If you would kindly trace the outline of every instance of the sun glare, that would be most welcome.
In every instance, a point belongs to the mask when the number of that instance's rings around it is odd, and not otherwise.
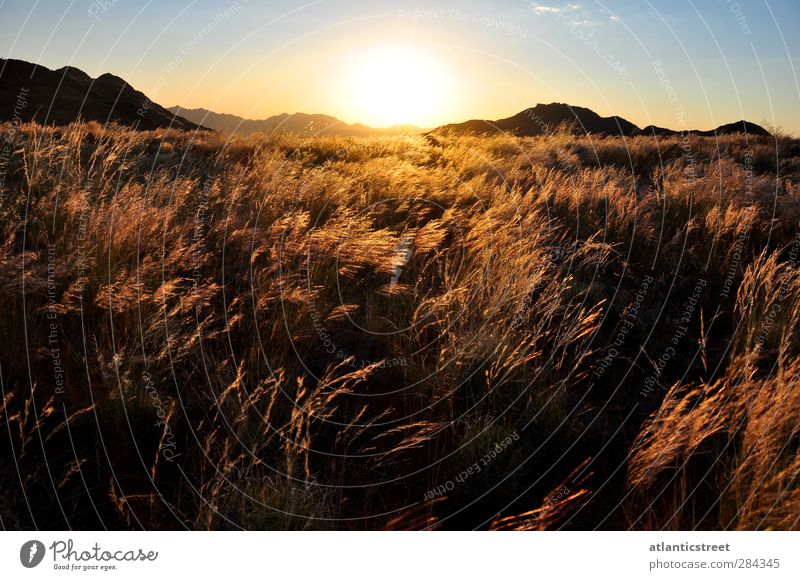
[[[353,65],[353,78],[349,89],[352,93],[353,104],[356,108],[354,114],[362,122],[372,126],[385,127],[397,124],[413,124],[424,127],[436,125],[442,111],[445,76],[443,67],[431,56],[415,49],[396,47],[381,47],[358,54]]]

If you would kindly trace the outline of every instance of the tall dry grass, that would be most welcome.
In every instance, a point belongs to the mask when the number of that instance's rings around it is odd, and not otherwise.
[[[797,145],[742,137],[680,140],[579,138],[562,133],[537,139],[494,137],[303,138],[284,135],[227,141],[220,135],[132,131],[89,123],[54,129],[24,124],[16,134],[2,192],[0,270],[2,416],[8,433],[0,453],[0,517],[5,528],[389,528],[796,527],[797,500],[796,347],[797,272],[792,244],[798,231]],[[669,364],[657,366],[679,328],[684,328]],[[698,304],[683,323],[691,299]]]

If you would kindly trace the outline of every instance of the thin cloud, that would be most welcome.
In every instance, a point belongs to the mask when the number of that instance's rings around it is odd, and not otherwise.
[[[536,15],[557,15],[559,19],[568,17],[567,23],[571,27],[592,27],[599,26],[607,22],[621,22],[620,17],[603,8],[598,9],[586,8],[577,3],[569,3],[562,5],[547,5],[528,0],[532,11]]]
[[[602,9],[601,8],[600,13],[605,16],[607,15],[609,21],[614,22],[618,22],[621,20],[620,17],[606,9]]]
[[[530,2],[533,13],[538,15],[551,14],[558,14],[566,10],[574,11],[581,7],[580,5],[571,3],[564,6],[551,6],[540,4],[536,2]]]

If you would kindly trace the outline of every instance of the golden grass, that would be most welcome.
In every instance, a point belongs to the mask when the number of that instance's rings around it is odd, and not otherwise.
[[[649,139],[579,138],[563,133],[541,138],[483,137],[310,138],[280,135],[231,140],[210,133],[138,132],[91,123],[59,128],[21,125],[7,169],[0,213],[0,273],[2,414],[9,433],[0,449],[0,498],[3,527],[236,528],[438,528],[549,529],[561,527],[796,528],[798,524],[797,365],[800,307],[796,238],[800,216],[797,143],[738,137],[689,139]],[[670,342],[697,277],[708,281],[670,364],[660,371],[649,396],[640,397],[641,386]],[[623,341],[614,342],[645,275],[655,279]],[[513,433],[520,438],[466,480],[459,475]],[[431,501],[429,491],[460,476],[464,480]]]

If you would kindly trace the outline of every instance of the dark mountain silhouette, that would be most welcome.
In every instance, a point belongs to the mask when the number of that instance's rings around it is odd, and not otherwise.
[[[330,115],[299,113],[289,114],[285,113],[258,120],[243,118],[235,115],[218,113],[203,108],[187,109],[174,105],[168,110],[193,122],[218,131],[245,135],[260,132],[280,132],[318,135],[356,136],[382,134],[390,135],[405,134],[414,135],[424,131],[420,128],[410,125],[398,125],[387,128],[374,128],[361,124],[348,124]]]
[[[729,134],[744,133],[752,135],[770,136],[772,134],[769,131],[757,124],[745,120],[741,120],[736,122],[719,126],[719,127],[714,130],[708,131],[694,131],[694,133],[704,136],[724,135]]]
[[[664,136],[670,136],[679,134],[679,132],[671,129],[660,127],[654,125],[650,125],[641,130],[641,135]]]
[[[176,115],[150,100],[141,92],[136,90],[120,78],[107,73],[93,79],[83,71],[69,66],[54,70],[24,61],[11,59],[0,59],[0,121],[9,121],[15,119],[25,122],[34,120],[41,124],[62,125],[81,119],[87,121],[96,121],[104,124],[113,122],[143,130],[171,127],[186,130],[197,130],[200,126]]]
[[[720,126],[717,129],[704,131],[694,130],[687,131],[688,133],[703,136],[712,137],[716,135],[724,135],[742,133],[759,136],[771,136],[770,132],[759,125],[745,120],[741,120],[736,122]],[[681,132],[665,128],[650,125],[641,130],[640,134],[644,135],[667,136],[671,136],[681,134]]]
[[[561,126],[568,126],[575,133],[588,133],[606,135],[620,135],[631,136],[640,131],[636,125],[620,117],[602,117],[590,109],[559,103],[541,104],[523,111],[511,117],[494,121],[480,120],[473,120],[463,123],[446,125],[438,128],[436,132],[470,132],[480,134],[499,132],[506,132],[521,136],[537,136],[554,132]]]
[[[553,133],[560,127],[565,127],[575,134],[592,134],[604,136],[624,136],[647,135],[664,136],[680,134],[680,132],[651,125],[642,129],[624,118],[616,116],[602,117],[590,109],[561,103],[539,104],[510,117],[493,121],[489,120],[474,120],[441,126],[433,131],[440,134],[453,133],[490,134],[500,132],[509,133],[520,136],[536,136]],[[771,135],[768,131],[757,124],[746,121],[723,125],[714,130],[707,131],[691,130],[686,132],[702,136],[710,136],[743,133],[755,135]]]

